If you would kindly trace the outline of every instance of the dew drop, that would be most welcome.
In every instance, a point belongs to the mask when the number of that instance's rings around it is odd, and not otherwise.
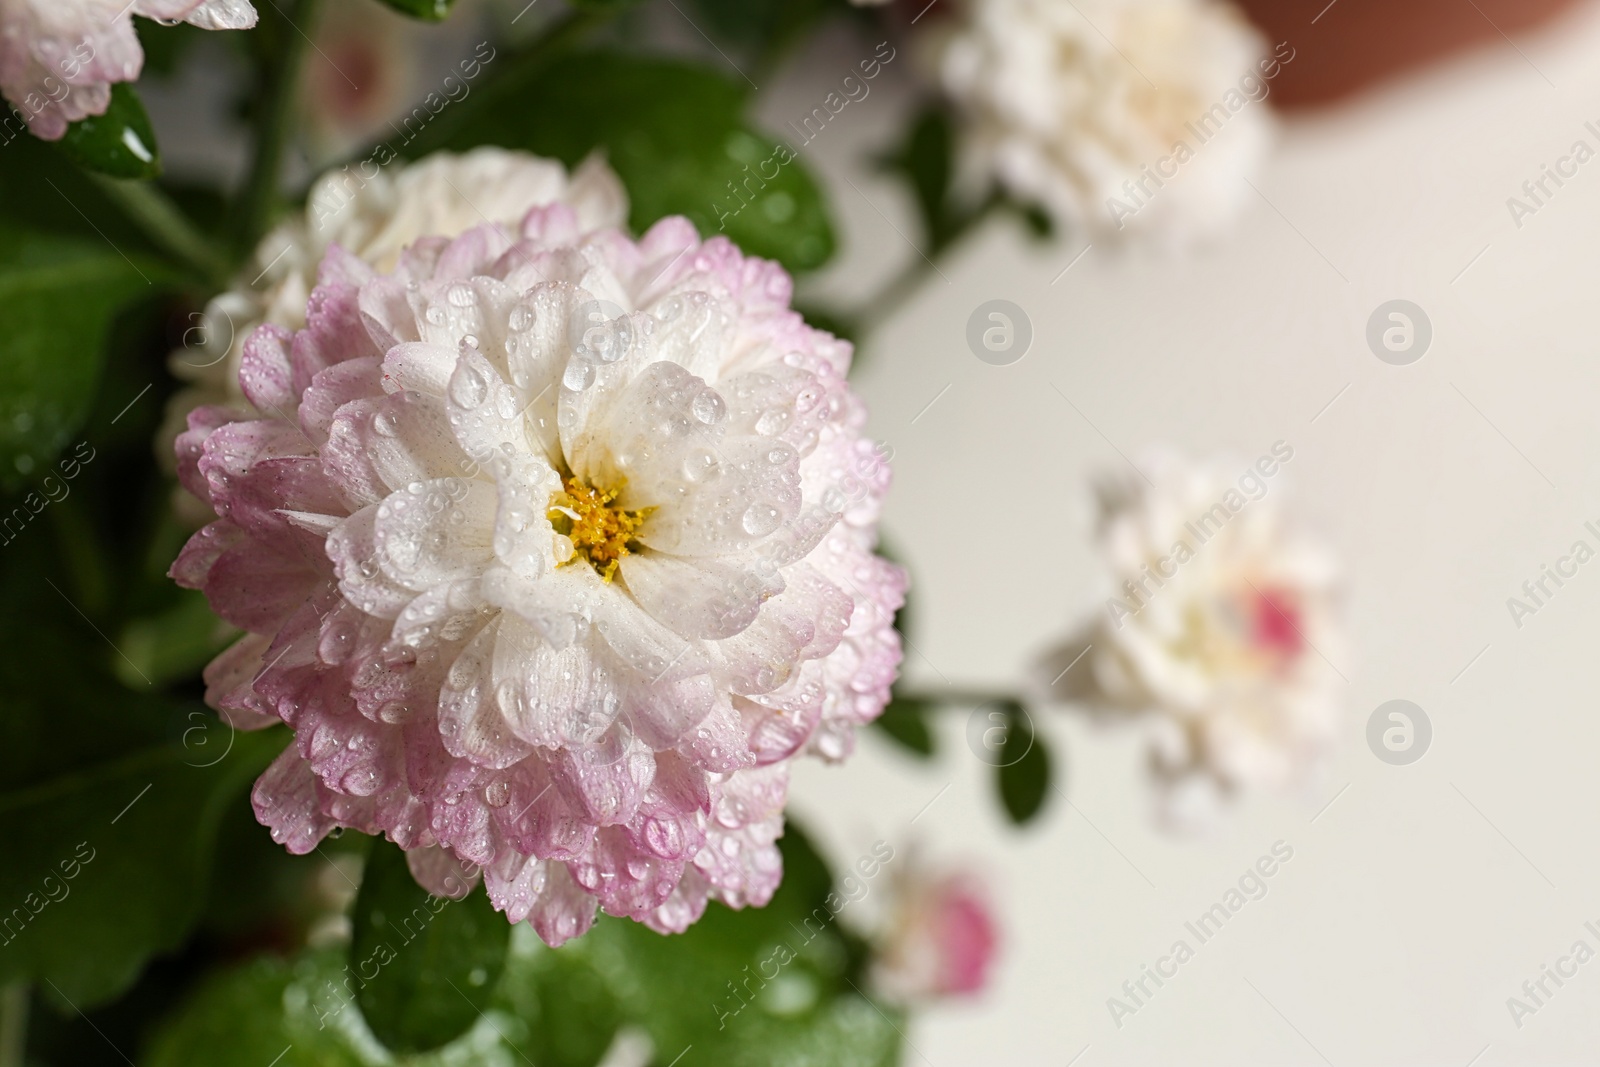
[[[510,784],[504,780],[496,780],[488,785],[485,790],[485,801],[488,806],[495,808],[505,807],[509,803],[510,795]]]
[[[790,417],[790,413],[784,409],[774,408],[766,411],[756,420],[755,429],[758,434],[765,436],[773,436],[779,434],[788,424]]]
[[[354,645],[355,635],[353,628],[346,623],[335,623],[327,628],[320,637],[318,644],[318,656],[328,665],[337,665],[347,659]]]
[[[475,367],[463,363],[452,376],[449,388],[451,400],[458,406],[467,409],[475,409],[486,399],[488,391],[488,384],[484,377]]]
[[[573,359],[568,364],[564,372],[562,380],[564,386],[568,389],[575,392],[584,390],[593,382],[595,375],[594,365],[585,360]]]
[[[764,536],[773,532],[781,524],[782,516],[777,508],[767,503],[759,502],[750,506],[744,513],[741,519],[741,527],[752,536]]]
[[[707,389],[700,392],[691,403],[691,412],[698,421],[707,425],[713,425],[721,421],[726,416],[726,405],[722,397],[715,390]]]
[[[693,450],[684,460],[683,469],[684,476],[692,482],[704,482],[716,477],[720,472],[720,465],[716,456],[711,450],[702,448]]]
[[[388,701],[378,709],[378,717],[382,722],[392,725],[400,725],[409,719],[412,713],[412,706],[402,701]]]
[[[361,797],[370,796],[378,790],[379,778],[375,771],[370,768],[357,768],[344,775],[340,782],[341,789],[352,796]]]

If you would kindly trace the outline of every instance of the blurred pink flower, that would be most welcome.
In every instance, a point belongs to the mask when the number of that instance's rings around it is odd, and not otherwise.
[[[21,114],[33,133],[46,140],[60,139],[71,122],[104,112],[110,101],[110,85],[137,79],[143,64],[143,52],[132,21],[134,14],[169,22],[182,21],[207,29],[245,29],[254,26],[258,16],[247,0],[0,0],[0,92]]]
[[[385,834],[408,851],[419,883],[442,894],[461,865],[480,869],[492,903],[554,945],[587,929],[598,905],[665,931],[683,931],[714,897],[733,907],[765,904],[777,886],[789,759],[804,752],[840,759],[886,701],[901,653],[892,625],[905,577],[872,551],[889,469],[862,432],[864,408],[844,380],[852,350],[789,310],[790,277],[718,237],[702,243],[686,219],[664,219],[636,242],[615,230],[584,231],[573,208],[559,202],[530,209],[515,235],[496,225],[414,242],[387,273],[333,245],[324,257],[301,330],[263,324],[245,344],[238,380],[257,417],[202,406],[177,442],[180,479],[220,517],[191,538],[171,573],[248,634],[207,668],[208,700],[241,727],[288,722],[296,741],[256,783],[256,814],[292,852],[307,852],[336,825]]]
[[[998,950],[999,934],[989,895],[975,875],[965,871],[932,872],[907,859],[907,868],[896,877],[886,929],[878,941],[872,969],[874,986],[884,997],[903,1003],[980,993],[987,985]]]

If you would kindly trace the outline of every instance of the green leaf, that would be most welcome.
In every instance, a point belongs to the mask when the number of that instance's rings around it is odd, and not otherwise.
[[[0,722],[0,947],[0,983],[27,980],[66,1011],[65,1000],[87,1009],[128,987],[150,956],[175,949],[193,928],[209,895],[212,848],[221,816],[281,749],[288,737],[284,730],[236,734],[207,709],[125,689],[111,678],[100,657],[115,652],[84,614],[76,588],[52,554],[58,546],[42,531],[30,530],[0,550],[0,647],[0,691],[6,695]]]
[[[487,143],[522,149],[576,164],[597,147],[602,149],[630,192],[632,228],[640,232],[665,215],[686,215],[705,236],[723,233],[749,254],[772,258],[794,272],[818,268],[833,254],[835,239],[821,191],[792,148],[753,131],[742,119],[747,97],[742,88],[717,72],[679,61],[595,52],[565,55],[543,65],[528,64],[507,73],[435,123],[438,129],[405,150],[414,155],[444,147],[460,150]]]
[[[952,118],[942,105],[929,105],[913,121],[901,146],[882,161],[885,169],[904,178],[911,187],[922,225],[924,253],[934,259],[993,210],[1002,206],[1013,207],[1035,232],[1040,225],[1048,225],[1048,218],[1040,211],[1007,201],[997,194],[975,202],[964,201],[956,192],[953,182],[956,164],[956,137]]]
[[[928,722],[928,716],[937,708],[931,701],[896,696],[873,725],[909,751],[923,758],[932,758],[936,747],[935,737]]]
[[[556,951],[540,950],[509,963],[500,993],[530,1029],[529,1041],[524,1050],[530,1060],[542,1067],[595,1067],[604,1057],[626,1019],[608,976],[596,967],[588,954],[575,948]]]
[[[195,747],[202,733],[216,738],[215,753],[222,756],[229,732],[207,712],[196,710],[187,728],[200,731],[187,739],[147,745],[23,788],[7,788],[0,796],[0,823],[5,826],[6,863],[0,866],[0,899],[9,910],[0,915],[0,982],[31,979],[52,999],[86,1007],[109,999],[131,983],[149,956],[176,948],[194,925],[207,895],[210,852],[223,809],[265,768],[287,738],[279,732],[233,735],[225,756],[206,767],[212,755]],[[65,705],[60,714],[80,718],[81,729],[93,729],[82,708]]]
[[[456,0],[381,0],[391,9],[417,19],[433,22],[443,21],[449,14]]]
[[[235,632],[219,621],[202,593],[191,590],[178,590],[171,605],[158,613],[136,619],[126,625],[116,643],[122,654],[111,664],[122,684],[132,687],[146,679],[159,686],[198,674],[205,664],[230,644]]]
[[[724,39],[769,55],[796,41],[802,34],[831,13],[848,11],[850,6],[838,0],[693,0],[696,25],[705,25],[708,32]]]
[[[15,487],[49,464],[77,430],[90,409],[112,319],[122,305],[148,288],[161,273],[148,263],[143,271],[110,245],[26,230],[0,222],[0,485]]]
[[[511,925],[494,910],[483,890],[475,890],[460,900],[433,897],[411,875],[403,850],[382,839],[374,841],[353,914],[354,931],[349,951],[349,972],[360,976],[355,998],[374,1035],[391,1050],[404,1054],[440,1048],[469,1029],[482,1013],[504,967]]]
[[[367,1067],[375,1059],[361,1053],[373,1041],[362,1026],[357,1012],[345,1010],[337,992],[347,977],[340,951],[308,952],[293,964],[268,955],[202,984],[197,994],[159,1029],[140,1062],[151,1067],[260,1067],[270,1061],[274,1067]]]
[[[1014,824],[1023,825],[1035,818],[1042,809],[1051,783],[1051,759],[1044,740],[1036,735],[1026,712],[1016,701],[1004,701],[1002,707],[1007,719],[1005,739],[1001,746],[997,768],[997,787],[1003,806]]]
[[[112,85],[109,105],[103,114],[87,117],[71,124],[58,144],[62,151],[82,166],[115,178],[149,180],[158,176],[162,170],[159,152],[153,129],[141,101],[133,89],[124,82]]]

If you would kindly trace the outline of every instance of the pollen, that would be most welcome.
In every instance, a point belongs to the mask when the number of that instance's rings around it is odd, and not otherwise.
[[[552,495],[547,515],[557,530],[569,538],[576,552],[566,563],[586,559],[606,583],[611,583],[618,569],[622,558],[630,554],[630,544],[653,508],[629,511],[613,506],[621,488],[606,490],[591,488],[574,475],[564,479],[564,489]]]

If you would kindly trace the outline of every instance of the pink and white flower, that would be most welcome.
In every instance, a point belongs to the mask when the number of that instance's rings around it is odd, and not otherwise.
[[[70,123],[107,110],[111,84],[136,80],[142,68],[143,52],[132,22],[134,14],[165,21],[182,21],[206,29],[245,29],[254,26],[258,16],[248,0],[0,0],[0,92],[21,114],[33,133],[46,140],[60,139]]]
[[[906,579],[873,551],[889,469],[863,433],[864,409],[844,380],[852,350],[790,311],[791,279],[775,264],[746,257],[722,237],[702,242],[686,219],[664,219],[636,242],[614,229],[585,232],[573,208],[559,202],[531,209],[515,233],[492,225],[414,242],[385,270],[334,244],[323,258],[301,330],[263,324],[245,342],[238,382],[259,418],[216,406],[196,409],[177,445],[180,479],[219,516],[190,540],[171,573],[248,634],[207,668],[208,700],[240,727],[286,721],[295,740],[255,786],[256,814],[292,852],[307,852],[336,825],[385,834],[408,851],[420,883],[441,893],[460,864],[480,869],[492,902],[554,944],[583,932],[599,907],[667,931],[684,930],[713,898],[735,907],[764,904],[777,886],[789,760],[803,753],[843,759],[858,726],[881,712],[901,656],[892,624]]]
[[[174,352],[168,363],[173,374],[188,385],[172,396],[157,444],[167,457],[190,412],[203,405],[225,405],[244,413],[256,413],[240,387],[239,373],[246,339],[263,322],[298,330],[306,325],[307,303],[325,252],[335,244],[381,271],[394,270],[403,248],[426,236],[453,237],[487,222],[515,229],[530,208],[560,202],[572,207],[582,231],[624,226],[628,215],[627,195],[619,179],[599,155],[590,157],[570,174],[560,162],[486,145],[461,154],[437,153],[410,165],[400,164],[387,148],[360,162],[323,175],[311,187],[305,211],[291,216],[262,239],[251,261],[232,287],[212,299],[186,339],[194,343]],[[180,502],[180,510],[188,514],[193,506]]]
[[[987,987],[999,947],[998,926],[988,890],[973,873],[963,870],[931,870],[908,857],[906,868],[895,876],[886,924],[875,941],[871,973],[874,989],[885,998],[900,1004],[914,1004],[944,997],[976,995]]]
[[[1343,679],[1335,663],[1344,658],[1345,640],[1340,620],[1338,567],[1330,551],[1296,525],[1280,503],[1270,474],[1292,450],[1280,441],[1274,453],[1252,465],[1196,464],[1164,451],[1139,458],[1140,472],[1107,478],[1100,485],[1100,541],[1116,590],[1089,636],[1085,663],[1073,669],[1079,696],[1105,713],[1146,715],[1152,730],[1151,767],[1161,788],[1162,815],[1176,826],[1203,825],[1227,796],[1251,789],[1285,790],[1309,787],[1330,753],[1340,725]]]

